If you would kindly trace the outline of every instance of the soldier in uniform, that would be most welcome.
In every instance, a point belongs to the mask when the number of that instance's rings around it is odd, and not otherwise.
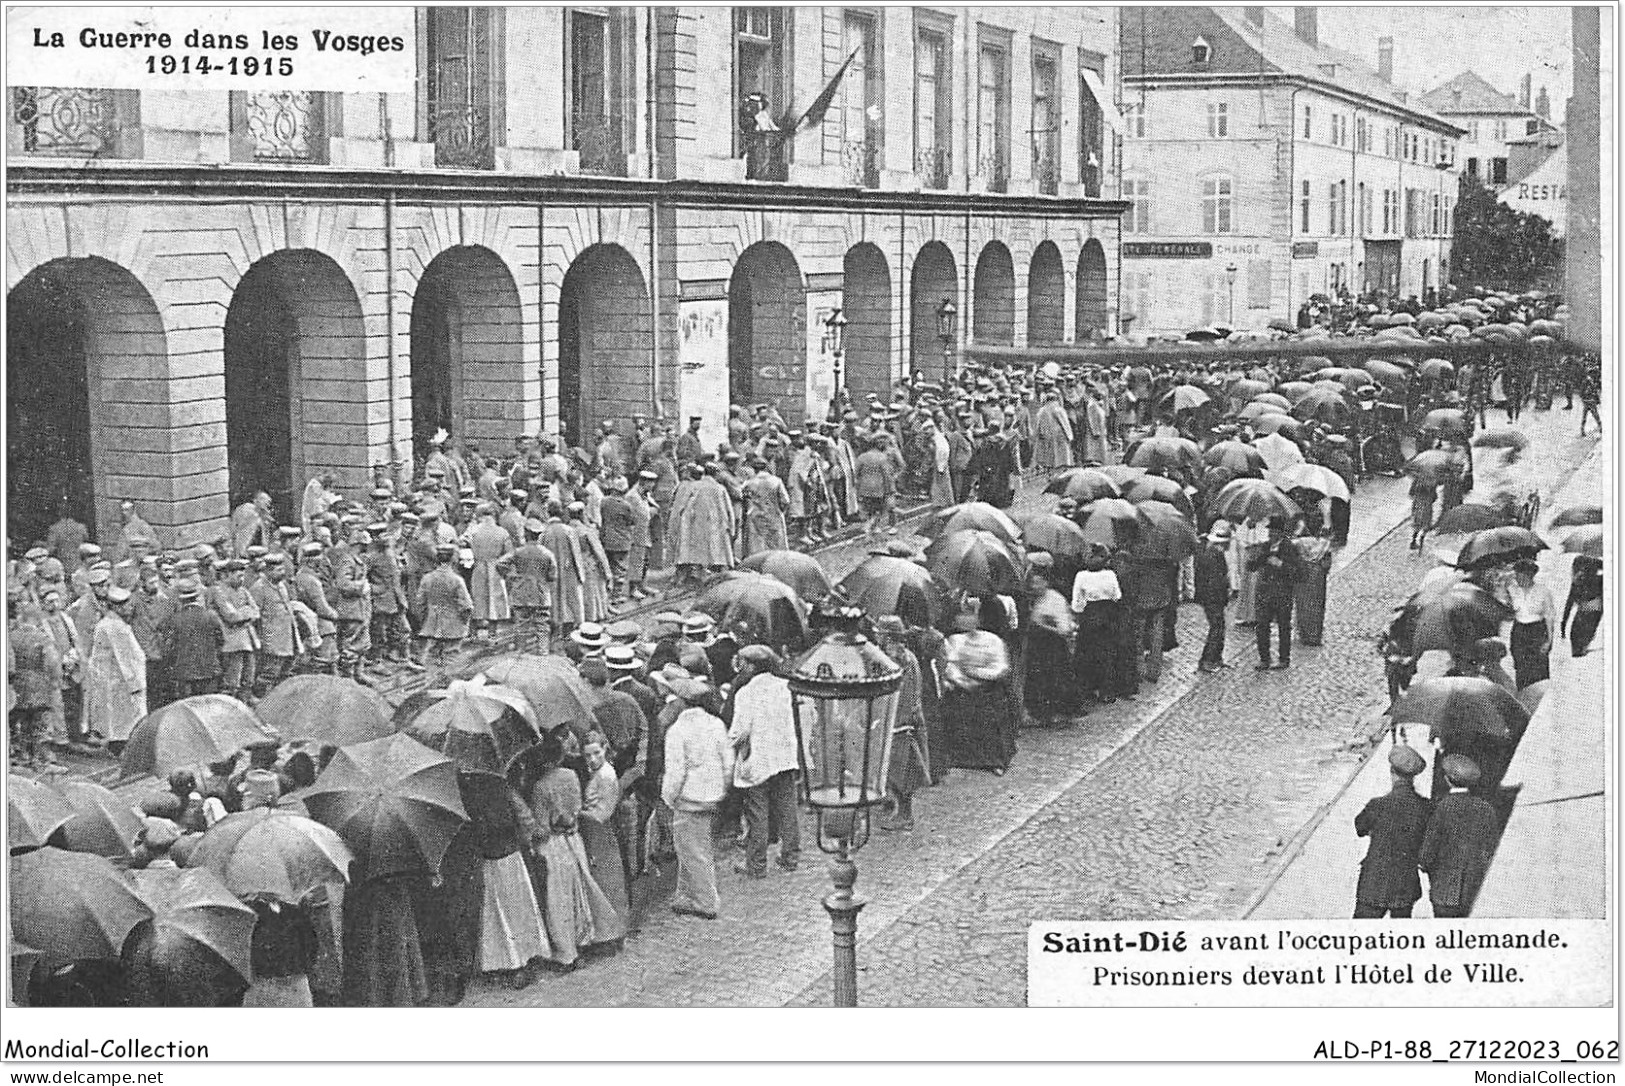
[[[301,648],[299,630],[292,608],[293,598],[288,582],[289,566],[285,555],[267,555],[264,575],[250,591],[260,614],[260,654],[255,695],[261,697],[289,674]]]
[[[369,628],[370,618],[369,584],[361,549],[369,545],[369,536],[363,528],[352,525],[347,539],[329,551],[328,558],[333,578],[328,588],[328,601],[336,615],[339,673],[365,685],[373,685],[361,672],[363,659],[370,646]]]
[[[322,544],[312,541],[301,547],[299,570],[294,583],[295,598],[315,615],[317,624],[316,630],[319,640],[310,653],[310,664],[314,670],[336,675],[338,652],[336,641],[337,613],[328,601],[326,583],[327,565]]]
[[[1356,894],[1354,919],[1409,918],[1421,893],[1418,860],[1431,813],[1431,805],[1416,792],[1412,781],[1426,765],[1414,748],[1401,744],[1392,747],[1388,757],[1391,774],[1391,791],[1370,800],[1355,818],[1355,834],[1370,838],[1370,846],[1362,863]]]
[[[369,529],[371,541],[364,561],[371,605],[369,640],[372,645],[368,655],[374,661],[386,660],[399,663],[411,663],[406,650],[410,633],[405,616],[406,598],[401,579],[401,563],[387,534],[387,525],[374,523]]]
[[[180,606],[161,629],[166,659],[170,661],[171,677],[182,697],[218,692],[222,670],[221,655],[226,639],[225,628],[218,614],[204,604],[201,587],[194,581],[185,580],[176,585],[175,594]]]
[[[474,610],[473,602],[463,578],[453,569],[457,549],[454,543],[441,543],[436,550],[438,565],[423,578],[418,588],[416,608],[424,617],[419,635],[430,644],[425,654],[432,666],[439,667],[469,633],[469,623]]]
[[[257,655],[261,642],[258,625],[261,614],[251,592],[244,584],[247,561],[241,558],[233,558],[224,563],[222,580],[208,592],[209,604],[219,616],[226,635],[221,650],[223,679],[222,691],[249,705],[254,703],[253,691],[257,670]]]

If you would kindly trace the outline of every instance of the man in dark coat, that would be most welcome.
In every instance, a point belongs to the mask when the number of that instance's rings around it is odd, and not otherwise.
[[[1481,774],[1475,762],[1460,754],[1450,754],[1443,757],[1443,767],[1450,791],[1436,803],[1421,844],[1417,866],[1429,875],[1429,896],[1435,918],[1467,918],[1486,874],[1499,837],[1498,819],[1489,802],[1469,792]]]
[[[438,566],[424,577],[419,585],[415,609],[424,616],[419,636],[430,643],[429,663],[437,667],[444,663],[448,654],[453,653],[469,633],[469,625],[474,609],[466,583],[453,567],[457,549],[454,544],[444,543],[437,546]]]
[[[600,537],[611,567],[611,599],[616,602],[625,601],[629,592],[627,562],[632,543],[634,528],[634,514],[631,503],[628,499],[626,480],[620,476],[609,480],[600,508]]]
[[[406,598],[401,576],[401,566],[384,524],[376,524],[369,531],[371,541],[364,561],[371,605],[369,640],[371,644],[369,655],[374,661],[386,659],[395,662],[407,662],[406,648],[410,632],[405,618]]]
[[[1155,683],[1160,679],[1164,653],[1168,646],[1166,625],[1172,622],[1177,600],[1178,565],[1170,561],[1138,558],[1130,555],[1125,564],[1126,578],[1120,573],[1124,600],[1132,614],[1132,632],[1130,641],[1138,647],[1134,658],[1139,661],[1138,678],[1142,682]]]
[[[1292,636],[1292,611],[1296,584],[1302,563],[1296,545],[1286,538],[1285,518],[1275,517],[1269,520],[1269,540],[1247,563],[1248,571],[1259,573],[1255,597],[1256,636],[1259,661],[1257,670],[1285,669],[1289,667]],[[1272,624],[1278,631],[1279,664],[1272,664],[1270,639]]]
[[[1408,918],[1421,894],[1418,860],[1432,810],[1430,803],[1416,793],[1412,780],[1426,766],[1421,756],[1411,747],[1397,744],[1389,753],[1392,786],[1390,791],[1369,801],[1354,820],[1356,835],[1370,838],[1370,846],[1361,865],[1354,914],[1355,919]]]
[[[1194,557],[1194,599],[1203,609],[1208,625],[1208,632],[1199,664],[1200,671],[1211,673],[1226,667],[1223,658],[1225,643],[1226,611],[1230,595],[1230,582],[1227,555],[1233,532],[1228,522],[1220,520],[1211,525],[1204,545]]]
[[[182,697],[218,692],[222,670],[221,654],[226,638],[226,631],[219,615],[204,604],[200,588],[196,582],[188,580],[176,585],[175,595],[180,607],[165,623],[161,631],[165,649],[164,656],[170,663],[171,679]]]

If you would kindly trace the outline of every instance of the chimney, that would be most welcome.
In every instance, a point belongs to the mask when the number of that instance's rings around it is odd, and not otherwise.
[[[1537,116],[1544,120],[1550,120],[1550,103],[1547,88],[1542,86],[1536,99],[1535,110]]]
[[[1525,74],[1520,82],[1519,101],[1520,108],[1527,112],[1531,109],[1532,74]]]
[[[1394,43],[1392,37],[1381,37],[1378,41],[1377,73],[1380,79],[1388,83],[1392,83],[1393,77],[1393,57]]]
[[[1262,28],[1264,23],[1265,9],[1262,7],[1244,7],[1244,16],[1246,23],[1255,28]]]
[[[1301,40],[1312,47],[1318,47],[1318,28],[1317,9],[1313,7],[1294,7],[1294,26],[1296,34]]]

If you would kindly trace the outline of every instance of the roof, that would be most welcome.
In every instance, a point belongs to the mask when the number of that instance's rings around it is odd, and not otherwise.
[[[1422,96],[1418,103],[1424,108],[1442,115],[1475,114],[1532,114],[1531,110],[1520,105],[1515,97],[1497,90],[1475,72],[1466,70]]]

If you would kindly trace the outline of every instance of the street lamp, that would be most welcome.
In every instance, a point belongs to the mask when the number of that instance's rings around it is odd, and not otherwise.
[[[842,367],[844,351],[844,337],[848,321],[841,308],[837,307],[829,314],[824,323],[824,330],[823,346],[833,359],[834,396],[838,399],[843,388],[843,374]]]
[[[858,914],[867,902],[853,893],[858,870],[850,855],[869,840],[869,808],[885,802],[892,734],[903,670],[860,632],[864,611],[854,607],[837,607],[824,612],[831,630],[791,666],[788,677],[804,800],[815,811],[819,848],[833,857],[829,867],[835,891],[822,900],[832,922],[834,1005],[857,1007],[855,940]]]
[[[950,299],[945,298],[936,311],[939,337],[943,347],[944,368],[943,373],[943,383],[945,393],[952,381],[951,351],[956,335],[957,309]]]
[[[1238,269],[1234,262],[1229,262],[1225,269],[1228,292],[1228,323],[1231,330],[1235,331],[1234,312],[1234,290]]]
[[[1439,175],[1439,219],[1436,230],[1437,250],[1437,259],[1436,263],[1438,280],[1436,303],[1444,304],[1447,285],[1444,269],[1443,249],[1445,240],[1445,226],[1444,187],[1446,174],[1454,164],[1448,157],[1442,156],[1435,165]]]

